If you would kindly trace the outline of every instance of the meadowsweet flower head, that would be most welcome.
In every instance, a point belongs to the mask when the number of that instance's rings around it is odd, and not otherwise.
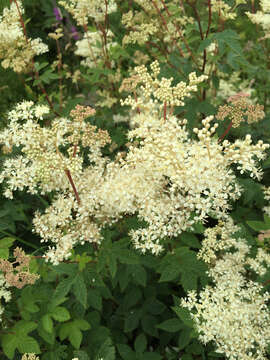
[[[97,22],[103,21],[105,20],[105,16],[116,11],[117,6],[114,0],[102,1],[104,0],[67,0],[63,1],[58,1],[59,5],[63,6],[73,17],[76,21],[78,25],[82,26],[87,25],[89,19],[93,19]]]
[[[128,150],[116,157],[114,161],[102,155],[101,148],[111,142],[107,132],[97,129],[86,118],[93,115],[95,111],[88,107],[77,106],[70,114],[72,120],[64,118],[56,118],[47,126],[40,126],[39,121],[36,117],[36,106],[31,102],[22,102],[9,114],[10,122],[9,128],[0,133],[0,141],[6,146],[20,145],[21,155],[14,159],[5,160],[0,180],[6,180],[7,188],[4,195],[11,197],[13,190],[27,188],[30,193],[54,191],[55,196],[51,205],[42,213],[37,212],[34,219],[34,230],[40,235],[42,240],[51,244],[46,256],[52,263],[56,264],[70,256],[72,248],[78,243],[91,242],[99,244],[102,240],[101,231],[104,226],[111,225],[125,216],[135,214],[147,225],[129,233],[135,247],[143,252],[150,251],[155,255],[162,251],[164,238],[176,236],[188,229],[197,221],[204,221],[210,215],[214,215],[221,220],[226,220],[231,200],[237,199],[242,193],[231,165],[236,164],[239,172],[250,172],[250,176],[261,177],[258,161],[264,159],[268,145],[261,141],[253,145],[250,136],[232,143],[225,141],[221,144],[214,136],[217,126],[212,115],[202,120],[202,128],[193,130],[197,135],[197,140],[191,137],[186,127],[186,119],[179,120],[173,114],[173,106],[184,103],[185,97],[190,97],[192,92],[197,90],[197,84],[204,80],[204,76],[197,77],[195,73],[190,74],[188,83],[182,82],[173,86],[172,79],[159,78],[160,69],[157,61],[150,65],[150,74],[145,66],[136,67],[135,79],[136,87],[130,79],[122,85],[126,89],[130,89],[135,95],[121,102],[132,107],[131,114],[132,129],[127,134],[129,142]],[[88,166],[84,165],[84,153],[80,148],[88,148]],[[164,109],[164,103],[171,107],[166,115]]]
[[[123,37],[123,45],[131,43],[137,43],[141,45],[145,43],[149,40],[150,36],[158,32],[158,27],[156,21],[154,20],[146,22],[145,19],[145,14],[138,12],[134,13],[131,9],[129,12],[123,15],[122,20],[123,25],[127,28],[131,28],[133,30]]]
[[[112,41],[114,34],[109,30],[106,36],[106,45],[102,46],[103,42],[103,37],[102,33],[98,31],[94,32],[89,31],[84,34],[83,39],[77,41],[76,44],[77,48],[75,54],[80,56],[85,59],[81,61],[81,64],[87,67],[91,68],[95,67],[102,62],[104,62],[104,55],[103,51],[111,52],[109,51],[118,44]]]
[[[181,305],[189,309],[199,335],[199,339],[205,344],[211,341],[215,341],[217,352],[224,353],[229,360],[240,359],[250,360],[259,359],[266,359],[265,355],[267,345],[270,340],[270,314],[267,307],[267,303],[270,298],[270,294],[264,291],[261,285],[247,278],[247,268],[251,269],[260,275],[265,273],[270,264],[270,256],[260,249],[254,259],[249,254],[250,248],[243,239],[236,239],[232,236],[236,229],[232,223],[228,228],[226,223],[224,229],[219,225],[212,230],[208,229],[203,246],[204,256],[198,255],[206,260],[214,259],[210,268],[209,273],[213,280],[213,285],[208,285],[198,295],[193,291],[189,293],[187,299],[182,300]],[[211,251],[206,248],[210,245]],[[215,250],[219,256],[214,255]],[[219,233],[220,239],[216,239]]]
[[[27,353],[23,355],[21,359],[22,360],[39,360],[39,357],[33,353]]]
[[[154,61],[150,66],[151,72],[148,71],[145,65],[135,67],[134,72],[136,77],[135,82],[139,85],[140,97],[139,99],[134,99],[130,96],[120,103],[123,105],[130,105],[134,110],[138,107],[143,107],[143,104],[148,102],[151,97],[152,97],[163,106],[164,102],[169,106],[180,106],[184,105],[183,99],[186,97],[191,97],[191,92],[196,91],[198,84],[208,78],[204,75],[198,76],[194,73],[189,73],[189,84],[181,82],[174,86],[172,84],[173,78],[168,79],[163,77],[159,80],[158,78],[160,71],[160,67],[158,61]],[[122,89],[127,89],[126,85],[122,85]],[[130,81],[131,85],[134,78],[134,75]]]
[[[11,3],[10,8],[5,8],[1,17],[0,15],[0,59],[2,59],[1,64],[3,68],[12,68],[16,72],[20,73],[29,71],[32,65],[31,61],[35,55],[39,55],[48,51],[48,47],[39,38],[33,39],[26,39],[20,22],[20,17],[15,2]],[[24,10],[22,6],[21,1],[17,1],[21,14],[23,14]]]
[[[218,13],[220,17],[224,20],[235,19],[236,15],[236,13],[232,12],[232,7],[222,0],[213,0],[211,1],[212,11],[214,13]]]
[[[261,10],[256,12],[254,15],[254,13],[246,12],[246,14],[251,21],[251,22],[259,25],[262,26],[263,29],[265,33],[265,37],[263,38],[269,38],[270,36],[270,9],[269,2],[266,0],[260,0]]]

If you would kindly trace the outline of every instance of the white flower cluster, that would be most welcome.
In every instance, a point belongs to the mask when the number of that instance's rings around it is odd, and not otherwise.
[[[103,21],[105,20],[105,16],[116,11],[117,7],[115,0],[65,0],[63,1],[58,1],[59,5],[63,6],[72,16],[76,20],[78,25],[84,26],[88,24],[89,18],[97,22]]]
[[[237,14],[234,11],[235,7],[232,7],[222,0],[212,0],[211,3],[212,8],[212,12],[215,12],[219,14],[223,20],[235,19]],[[244,4],[246,3],[246,0],[237,0],[235,5]]]
[[[213,280],[213,286],[209,285],[197,295],[194,291],[189,292],[187,299],[182,300],[181,305],[189,309],[199,335],[199,339],[205,344],[213,340],[217,347],[217,352],[223,353],[231,360],[264,360],[267,346],[270,340],[270,314],[266,303],[270,300],[270,294],[263,291],[263,286],[247,278],[247,266],[260,275],[264,274],[270,265],[270,256],[260,248],[255,258],[249,256],[250,248],[243,239],[234,239],[229,231],[236,232],[233,223],[224,224],[224,229],[219,225],[212,233],[210,229],[206,235],[208,239],[203,242],[204,254],[209,253],[207,248],[209,244],[214,251],[226,250],[225,255],[217,257],[210,254],[211,259],[215,259],[209,272]],[[220,233],[220,240],[215,236]],[[215,234],[214,238],[211,233]]]
[[[106,59],[106,54],[104,54],[104,50],[108,53],[111,49],[117,45],[117,43],[112,42],[113,34],[109,29],[106,36],[106,44],[103,44],[104,40],[101,32],[93,32],[89,31],[85,33],[83,39],[77,41],[76,44],[77,48],[74,54],[84,57],[85,59],[81,61],[82,65],[90,68],[97,67],[100,63]]]
[[[15,109],[9,112],[8,117],[10,121],[9,127],[0,134],[0,143],[4,144],[6,151],[14,146],[21,148],[22,155],[8,159],[4,163],[3,170],[0,176],[0,183],[6,178],[8,186],[4,194],[7,197],[12,198],[14,190],[22,190],[27,186],[29,192],[33,194],[39,191],[43,194],[50,191],[62,189],[68,187],[68,183],[63,169],[71,169],[75,174],[80,172],[82,165],[82,161],[78,156],[72,157],[65,157],[58,151],[58,147],[67,143],[65,135],[68,131],[68,122],[64,119],[57,119],[53,121],[51,127],[43,127],[37,122],[43,119],[43,115],[49,112],[49,108],[44,105],[37,105],[36,107],[32,101],[24,101],[16,106]]]
[[[262,11],[258,11],[254,14],[249,12],[246,12],[246,14],[249,18],[251,21],[251,22],[256,24],[261,25],[265,33],[265,38],[269,38],[270,36],[270,4],[268,0],[260,0],[261,10]]]
[[[33,353],[27,353],[23,355],[21,359],[22,360],[39,360],[40,358],[36,355]],[[74,358],[71,360],[79,360],[78,358]]]
[[[173,50],[179,45],[179,41],[184,33],[186,25],[193,23],[194,19],[185,15],[185,13],[174,0],[164,2],[153,0],[135,0],[143,10],[136,11],[131,10],[122,16],[122,22],[128,31],[128,32],[123,39],[123,45],[131,43],[137,43],[140,45],[147,43],[150,39],[161,40],[167,43],[168,49]]]
[[[4,311],[4,307],[2,303],[2,298],[6,302],[10,301],[11,297],[11,293],[8,289],[9,286],[5,279],[4,275],[1,272],[0,274],[0,322],[2,321],[1,316],[2,315]]]
[[[20,16],[17,8],[15,2],[12,2],[10,8],[4,8],[2,17],[0,15],[0,59],[2,59],[1,64],[3,68],[12,68],[15,72],[20,73],[29,71],[31,68],[31,61],[35,55],[39,55],[48,51],[48,46],[43,43],[40,38],[32,39],[26,39],[20,21]],[[18,0],[17,2],[21,15],[24,11],[20,0]]]
[[[203,75],[197,77],[195,72],[189,74],[189,85],[182,81],[175,86],[172,86],[173,78],[168,79],[163,77],[159,81],[158,76],[160,72],[160,69],[158,61],[154,61],[154,62],[150,64],[151,71],[150,75],[145,65],[135,67],[134,71],[136,75],[136,79],[137,83],[141,84],[139,90],[141,95],[139,99],[135,99],[130,96],[120,103],[123,105],[128,105],[132,107],[132,109],[143,108],[144,104],[149,102],[152,97],[163,106],[165,101],[167,106],[183,106],[184,104],[183,99],[187,97],[191,97],[191,93],[197,90],[197,85],[207,79],[207,76]]]
[[[130,43],[134,43],[133,44],[137,43],[141,45],[145,43],[149,40],[150,36],[155,34],[158,30],[157,22],[154,20],[146,22],[145,16],[139,12],[134,12],[130,10],[128,13],[123,14],[122,23],[127,27],[133,29],[128,34],[124,36],[123,41],[123,46]]]
[[[270,201],[270,187],[265,187],[263,188],[264,196],[265,200]],[[265,207],[263,208],[265,209],[263,209],[266,215],[270,217],[270,205]]]
[[[54,245],[46,255],[54,264],[70,256],[70,252],[75,243],[82,243],[86,241],[99,243],[101,239],[100,230],[107,224],[111,224],[126,215],[137,214],[139,218],[145,222],[147,226],[130,232],[130,236],[136,248],[144,252],[148,250],[157,255],[162,249],[162,238],[178,235],[197,221],[204,221],[208,215],[213,214],[221,220],[226,219],[231,200],[237,199],[242,193],[230,164],[236,164],[241,172],[251,172],[251,176],[260,176],[257,161],[265,157],[264,150],[270,146],[260,141],[252,146],[250,136],[231,144],[227,141],[220,143],[212,136],[215,132],[217,125],[211,125],[212,116],[203,120],[201,129],[194,129],[198,139],[192,139],[185,126],[186,120],[180,121],[173,115],[160,114],[160,102],[164,101],[171,105],[181,103],[197,89],[197,85],[204,77],[197,78],[194,73],[189,76],[190,84],[181,83],[173,87],[168,86],[167,79],[158,80],[159,66],[156,62],[151,65],[153,74],[149,75],[144,67],[139,67],[139,78],[143,84],[137,101],[131,98],[124,102],[140,109],[132,118],[134,128],[127,133],[130,143],[128,152],[117,156],[115,160],[111,161],[101,155],[100,148],[110,142],[108,134],[83,121],[86,116],[79,105],[72,113],[73,121],[64,118],[54,119],[49,126],[40,126],[34,114],[38,113],[36,105],[26,103],[19,105],[11,114],[9,128],[0,134],[0,140],[6,147],[19,146],[23,154],[14,159],[6,159],[0,181],[7,180],[6,196],[12,196],[12,190],[27,188],[32,193],[39,191],[43,193],[54,190],[57,194],[52,204],[43,214],[37,213],[34,220],[34,227],[44,241],[51,241]],[[84,160],[81,147],[89,147],[90,166],[83,166]],[[91,116],[95,110],[89,109],[85,112]],[[21,114],[17,112],[23,107],[28,108]]]

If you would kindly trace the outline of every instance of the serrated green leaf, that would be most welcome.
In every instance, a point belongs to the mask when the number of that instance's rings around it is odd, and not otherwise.
[[[20,352],[20,353],[24,354],[25,353],[32,353],[39,354],[41,353],[39,345],[37,341],[33,337],[27,336],[20,336],[19,339],[19,343],[17,347]]]
[[[147,278],[147,274],[143,266],[139,265],[134,265],[130,267],[131,272],[131,276],[133,277],[135,282],[140,285],[144,287],[146,286]]]
[[[139,264],[139,256],[130,250],[126,249],[120,249],[117,254],[119,261],[124,264]]]
[[[254,230],[260,232],[261,230],[265,230],[264,231],[269,229],[269,225],[261,221],[247,221],[246,223]]]
[[[212,42],[213,40],[209,38],[207,38],[201,41],[199,46],[197,50],[197,53],[199,53],[206,49]]]
[[[190,290],[197,289],[197,286],[198,274],[194,272],[190,271],[183,271],[181,274],[181,284],[184,289],[186,292]]]
[[[82,319],[76,319],[76,320],[68,322],[61,325],[59,332],[59,336],[61,340],[68,338],[71,344],[77,349],[79,349],[81,344],[82,338],[82,331],[81,333],[82,328],[86,329],[86,330],[90,328],[90,326],[87,321],[86,321]]]
[[[142,293],[140,289],[137,287],[135,287],[129,291],[125,296],[123,300],[123,306],[125,310],[129,310],[132,307],[137,304],[142,297]]]
[[[53,312],[51,312],[51,317],[52,315],[53,319],[57,321],[62,322],[66,321],[70,319],[70,315],[68,310],[64,307],[58,306],[53,309]]]
[[[87,306],[87,291],[83,276],[83,274],[81,273],[79,274],[78,274],[73,285],[73,290],[74,294],[77,299],[82,305],[85,309]]]
[[[90,359],[86,351],[80,350],[75,350],[73,353],[73,355],[74,357],[79,359],[80,360],[90,360]]]
[[[177,318],[173,318],[164,321],[156,326],[158,328],[165,331],[170,332],[177,332],[181,329],[183,328],[183,322],[181,321]]]
[[[73,323],[75,323],[73,324],[81,330],[88,330],[92,327],[91,326],[86,320],[82,319],[75,319]]]
[[[155,298],[152,297],[147,299],[143,307],[148,312],[151,314],[155,315],[159,315],[163,313],[166,309],[166,306],[160,301]]]
[[[68,337],[70,332],[72,328],[72,323],[70,322],[66,323],[65,323],[61,325],[59,332],[59,336],[61,341],[67,338]]]
[[[186,232],[183,232],[180,236],[180,238],[181,242],[182,242],[190,247],[197,248],[201,248],[201,245],[197,238],[194,234]]]
[[[188,328],[189,329],[186,329],[182,330],[179,336],[178,341],[178,346],[180,350],[184,349],[189,343],[191,339],[191,332],[192,330]]]
[[[99,292],[95,289],[89,289],[88,292],[88,301],[89,305],[93,307],[95,309],[101,311],[102,309],[102,298]]]
[[[128,360],[126,359],[132,360],[136,360],[136,355],[128,345],[124,344],[117,344],[117,348],[123,360]]]
[[[181,358],[181,360],[193,360],[193,359],[192,355],[188,354],[184,354]]]
[[[48,333],[48,332],[44,330],[43,326],[40,324],[37,330],[38,330],[38,333],[41,338],[46,342],[51,345],[53,345],[55,342],[55,332],[53,328],[52,333]]]
[[[191,328],[193,328],[193,321],[190,314],[188,310],[179,306],[178,306],[171,307],[177,315],[183,322],[185,325]]]
[[[144,333],[141,333],[141,334],[137,336],[135,341],[134,346],[136,353],[140,353],[141,354],[146,350],[147,344],[147,339]]]
[[[52,333],[53,329],[53,322],[50,316],[50,315],[47,314],[45,315],[41,318],[41,322],[44,330],[49,333]]]
[[[32,331],[36,329],[38,325],[35,322],[31,321],[29,321],[21,320],[17,322],[12,329],[15,331],[18,336],[23,335],[25,335]]]
[[[115,348],[112,343],[112,340],[109,338],[107,338],[98,351],[97,355],[95,358],[95,360],[101,360],[99,359],[108,360],[115,360]]]
[[[161,360],[163,359],[162,356],[157,353],[153,352],[145,352],[143,355],[143,359],[146,360]]]
[[[54,298],[56,299],[61,298],[61,299],[66,296],[69,292],[75,280],[75,276],[69,276],[69,277],[62,280],[60,282],[57,286],[54,293]]]
[[[124,326],[124,332],[130,332],[137,328],[139,324],[139,318],[136,312],[135,311],[131,311],[130,314],[127,315],[125,319]]]
[[[38,306],[38,304],[37,306],[34,302],[30,302],[26,304],[25,303],[24,310],[26,310],[31,313],[35,313],[39,311],[40,310]]]
[[[142,327],[145,333],[149,334],[147,335],[158,337],[158,332],[156,328],[157,322],[158,324],[158,319],[155,317],[151,315],[146,315],[142,317],[141,321]]]
[[[180,276],[179,276],[181,271],[179,266],[176,265],[178,264],[170,264],[162,270],[161,277],[160,276],[159,282],[169,282],[174,280],[179,277],[180,278]]]
[[[16,239],[11,237],[5,237],[1,239],[0,240],[0,249],[8,248],[11,247]]]
[[[208,355],[212,357],[219,358],[224,358],[224,354],[213,352],[209,352]]]
[[[66,297],[62,297],[64,298],[55,298],[51,299],[50,303],[48,308],[50,309],[48,310],[51,310],[65,302],[68,298]]]
[[[18,344],[18,339],[16,335],[17,334],[7,334],[2,336],[2,342],[1,340],[3,350],[5,354],[8,358],[12,360],[14,358],[14,354]]]
[[[128,285],[130,279],[129,274],[129,273],[125,267],[123,271],[123,266],[122,268],[120,267],[117,272],[117,275],[115,279],[117,280],[120,286],[121,292],[125,292],[124,291]]]
[[[114,253],[111,253],[110,256],[107,257],[107,265],[108,265],[111,276],[113,278],[115,277],[117,269],[117,262],[116,257]]]
[[[79,349],[82,341],[82,332],[78,330],[74,330],[76,329],[72,330],[72,334],[70,334],[69,339],[70,343],[75,347],[73,348]]]

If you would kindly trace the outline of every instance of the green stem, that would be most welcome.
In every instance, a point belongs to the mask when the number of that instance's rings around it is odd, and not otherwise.
[[[26,245],[35,249],[39,249],[39,247],[29,242],[22,239],[21,238],[9,233],[5,231],[1,230],[0,232],[6,235],[7,236],[15,238],[16,240]]]

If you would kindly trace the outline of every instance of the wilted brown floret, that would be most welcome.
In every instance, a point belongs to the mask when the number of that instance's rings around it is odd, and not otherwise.
[[[245,93],[240,92],[240,93],[234,95],[228,98],[227,100],[230,105],[226,105],[220,106],[216,118],[219,120],[223,120],[228,116],[232,122],[232,126],[236,128],[240,125],[240,123],[246,120],[248,124],[252,123],[257,122],[263,118],[265,114],[263,110],[263,105],[255,104],[257,105],[249,104],[246,98],[250,95]]]
[[[7,260],[0,259],[0,269],[3,273],[6,280],[9,285],[20,289],[27,284],[34,284],[39,277],[38,275],[30,273],[29,266],[31,258],[21,249],[17,247],[13,253],[15,259],[14,262],[10,262]]]

